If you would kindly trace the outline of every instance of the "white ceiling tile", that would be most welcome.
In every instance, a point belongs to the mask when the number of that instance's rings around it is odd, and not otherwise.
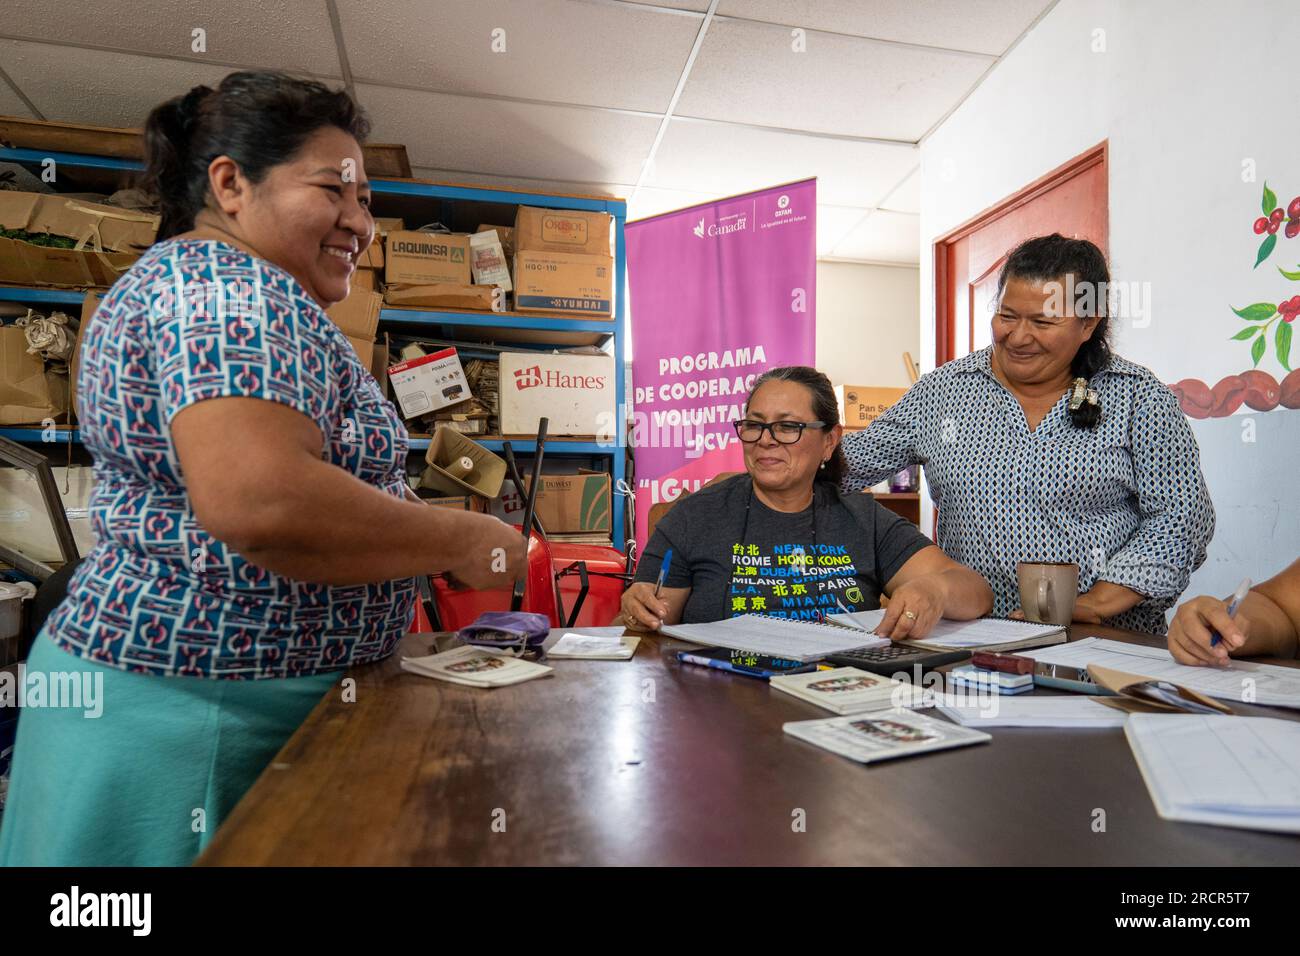
[[[920,189],[921,179],[919,165],[881,204],[881,208],[893,211],[920,214]]]
[[[4,0],[3,33],[50,41],[105,46],[131,52],[212,59],[216,61],[311,73],[331,78],[342,75],[324,0],[223,0],[219,4],[204,0],[96,0],[91,10],[86,3],[72,0]],[[205,30],[206,53],[193,50],[193,29]]]
[[[660,189],[643,186],[636,194],[634,198],[629,199],[628,214],[629,221],[646,218],[704,203],[721,197],[713,194],[700,192]]]
[[[838,206],[818,205],[816,213],[817,256],[830,256],[836,247],[863,217],[868,209]]]
[[[707,11],[709,4],[709,0],[636,0],[646,5],[683,11],[692,11],[698,13],[703,13]],[[571,0],[579,3],[588,2],[588,0]],[[702,18],[695,18],[697,23]]]
[[[993,61],[988,57],[922,50],[827,34],[810,35],[806,52],[793,52],[787,28],[730,19],[711,25],[675,112],[687,116],[737,121],[769,126],[915,142],[967,92]]]
[[[32,114],[25,104],[13,90],[4,82],[0,80],[0,115],[33,118]]]
[[[996,55],[1002,54],[1052,0],[722,0],[717,11],[719,16],[743,17],[813,30],[819,30]]]
[[[668,105],[698,30],[698,19],[638,10],[634,7],[549,0],[529,0],[528,4],[503,0],[387,0],[381,17],[369,0],[340,0],[339,7],[348,58],[356,80],[459,93],[482,93],[556,102],[662,112]],[[504,46],[504,52],[493,52],[495,30]]]
[[[654,187],[705,193],[720,197],[815,176],[818,178],[818,202],[848,206],[868,207],[876,204],[918,161],[918,150],[912,146],[869,143],[795,135],[763,130],[673,119],[666,132],[646,184]]]
[[[412,165],[448,170],[466,170],[493,176],[581,182],[635,182],[658,127],[658,119],[577,108],[523,104],[363,85],[357,87],[357,96],[373,121],[372,141],[406,144]]]
[[[185,92],[198,83],[214,86],[231,71],[224,68],[175,60],[14,41],[0,40],[0,59],[6,71],[47,119],[96,125],[123,127],[141,127],[150,110],[165,100]]]
[[[831,254],[836,257],[886,262],[919,263],[919,216],[876,210],[837,245]]]
[[[420,166],[412,166],[414,178],[438,182],[489,187],[506,190],[515,189],[543,193],[616,198],[625,199],[632,191],[633,186],[622,184],[580,182],[497,176]]]

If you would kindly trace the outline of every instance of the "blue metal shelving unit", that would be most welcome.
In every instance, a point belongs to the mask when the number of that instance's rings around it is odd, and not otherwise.
[[[477,330],[507,330],[500,344],[527,349],[539,349],[538,333],[554,333],[556,347],[593,340],[602,345],[612,344],[615,367],[616,420],[622,422],[627,405],[625,371],[626,250],[625,245],[626,203],[622,200],[593,197],[554,195],[515,190],[397,180],[371,179],[372,190],[376,197],[438,200],[444,203],[463,201],[607,212],[613,217],[615,233],[615,306],[613,320],[504,313],[455,312],[382,308],[380,315],[381,329],[444,338],[463,338]],[[617,488],[625,479],[625,435],[619,427],[616,442],[605,443],[556,439],[546,442],[546,455],[593,459],[608,458],[611,478],[612,536],[615,546],[622,548],[626,539],[623,506]],[[38,165],[48,159],[68,166],[137,171],[142,164],[133,160],[26,149],[0,148],[0,161]],[[0,287],[0,299],[34,304],[81,304],[85,294],[78,291]],[[0,428],[0,435],[18,441],[42,443],[41,428]],[[535,442],[511,439],[512,449],[525,455],[535,451]],[[79,442],[76,429],[56,432],[56,442]],[[529,341],[514,343],[508,339],[508,330],[527,331]],[[412,451],[427,450],[429,439],[412,439]],[[504,440],[480,441],[491,450],[500,452]]]

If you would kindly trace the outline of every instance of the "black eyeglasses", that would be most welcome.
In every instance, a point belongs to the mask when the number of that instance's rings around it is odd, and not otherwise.
[[[826,423],[820,420],[809,422],[779,421],[767,423],[751,420],[742,420],[732,423],[740,440],[745,443],[755,443],[761,440],[764,431],[769,431],[775,441],[781,444],[793,444],[799,441],[805,429],[809,427],[820,428],[826,427]]]

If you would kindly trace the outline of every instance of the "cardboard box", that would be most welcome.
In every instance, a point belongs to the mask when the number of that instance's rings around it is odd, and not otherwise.
[[[546,209],[520,205],[517,210],[513,240],[516,254],[527,250],[605,256],[611,256],[610,232],[612,219],[609,213]]]
[[[76,402],[77,382],[81,361],[81,353],[85,332],[89,327],[90,321],[103,298],[105,293],[91,291],[86,293],[83,302],[73,352],[69,360],[69,393],[68,397],[69,423],[78,421]]]
[[[515,305],[521,311],[528,311],[575,314],[599,317],[612,317],[614,261],[611,257],[521,250],[516,253],[514,269]]]
[[[390,234],[387,239],[385,282],[394,285],[423,285],[449,283],[463,285],[471,285],[469,242],[468,234],[431,233],[412,231],[398,231]]]
[[[38,355],[28,353],[26,336],[23,328],[11,325],[0,327],[0,425],[39,425],[48,419],[58,422],[65,422],[70,400],[69,376],[66,372],[47,370],[45,361]]]
[[[439,427],[434,434],[425,458],[429,466],[422,476],[420,486],[440,491],[446,495],[475,494],[494,499],[499,493],[506,474],[506,462],[483,446],[449,428]],[[452,474],[448,469],[462,458],[469,458],[474,466],[467,475]]]
[[[612,441],[615,434],[615,359],[608,355],[527,353],[503,352],[500,356],[498,403],[501,433],[505,435],[536,435],[540,417],[548,418],[548,436],[595,437]]]
[[[479,233],[487,231],[496,231],[498,238],[502,245],[507,261],[512,261],[515,254],[514,227],[500,226],[488,224],[481,224],[475,231]]]
[[[347,336],[348,340],[354,348],[363,367],[370,369],[373,363],[374,353],[374,345],[373,341],[369,339]]]
[[[390,352],[388,338],[386,333],[373,345],[373,356],[370,366],[370,370],[378,385],[383,396],[388,399],[390,393],[387,372]]]
[[[464,495],[451,497],[431,497],[421,499],[428,505],[438,507],[447,507],[479,513],[489,513],[488,500],[478,495]]]
[[[377,271],[367,268],[357,268],[353,273],[350,279],[350,288],[354,290],[359,289],[365,291],[373,292],[377,291]]]
[[[384,240],[381,235],[376,234],[375,238],[358,259],[358,269],[374,270],[383,269],[385,265],[385,249]]]
[[[327,315],[347,336],[373,340],[377,331],[380,311],[384,298],[378,293],[353,288],[347,298],[325,310]]]
[[[843,385],[835,387],[836,396],[842,424],[850,428],[862,428],[868,425],[883,412],[894,404],[906,393],[907,389],[901,388]]]
[[[585,472],[574,475],[542,475],[536,500],[536,512],[547,533],[570,533],[609,534],[611,530],[610,477],[607,473]],[[492,513],[515,524],[521,522],[525,503],[511,487],[492,503]],[[531,488],[531,475],[525,478],[525,488]]]
[[[0,282],[24,285],[44,285],[78,287],[111,285],[155,239],[159,217],[114,207],[78,201],[53,194],[0,191],[0,228],[64,236],[86,244],[81,249],[46,247],[18,239],[0,238]]]
[[[382,217],[374,217],[376,235],[385,237],[393,232],[406,230],[405,222],[402,218]]]
[[[437,309],[491,311],[504,311],[504,295],[495,293],[495,287],[443,283],[436,284],[394,287],[387,288],[383,298],[387,304],[398,307],[417,307]],[[502,309],[494,309],[494,304],[502,304]]]
[[[472,396],[455,348],[447,348],[434,353],[398,363],[387,369],[395,398],[405,418],[413,418],[466,400]]]

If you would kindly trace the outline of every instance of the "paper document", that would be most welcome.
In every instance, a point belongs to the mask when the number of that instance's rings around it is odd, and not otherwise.
[[[1009,696],[985,694],[943,694],[936,701],[938,710],[961,725],[981,728],[994,727],[1117,728],[1123,727],[1128,715],[1101,705],[1092,697],[1069,695],[1052,696],[1044,695]]]
[[[1100,638],[1086,639],[1053,647],[1023,652],[1023,656],[1047,663],[1082,668],[1095,664],[1130,674],[1170,681],[1210,697],[1237,702],[1300,708],[1300,669],[1289,668],[1234,660],[1227,668],[1178,664],[1167,649],[1149,647]]]
[[[436,654],[416,658],[405,657],[399,662],[402,669],[416,674],[466,686],[495,687],[518,683],[551,674],[551,667],[516,658],[503,650],[466,645]]]
[[[1300,721],[1218,715],[1132,714],[1126,723],[1125,733],[1159,815],[1166,819],[1300,834]]]
[[[1034,646],[1065,641],[1065,632],[1061,627],[1030,622],[989,618],[967,621],[939,620],[927,636],[909,642],[932,648],[958,649],[1004,648]],[[887,613],[885,609],[828,615],[828,621],[844,626],[873,632]]]
[[[632,635],[624,636],[624,627],[574,628],[563,631],[561,636],[547,651],[548,657],[558,659],[631,660],[639,643],[639,637]]]
[[[776,618],[759,615],[744,615],[711,623],[667,625],[660,628],[662,634],[704,646],[718,646],[802,662],[817,660],[832,654],[853,649],[880,646],[890,643],[889,639],[882,638],[845,628],[812,622]]]

